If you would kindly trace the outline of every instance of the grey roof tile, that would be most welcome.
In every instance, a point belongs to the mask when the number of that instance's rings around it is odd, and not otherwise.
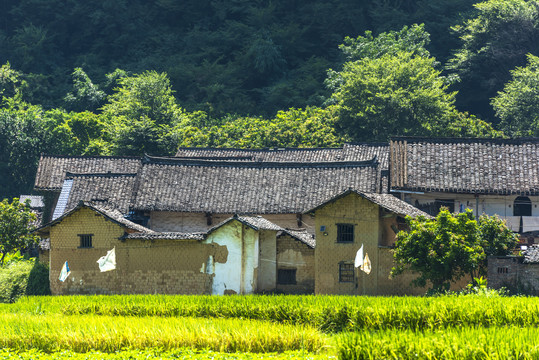
[[[354,162],[291,163],[267,162],[260,163],[174,159],[165,159],[147,158],[139,175],[139,185],[133,206],[134,210],[143,210],[254,214],[299,213],[346,189],[351,188],[367,192],[379,192],[380,175],[378,163],[374,161]]]
[[[315,248],[316,244],[315,235],[308,232],[309,231],[303,230],[286,229],[284,230],[283,230],[280,236],[284,235],[288,235],[304,243],[311,248]]]
[[[378,205],[387,210],[399,215],[412,217],[423,216],[427,218],[432,218],[432,216],[401,200],[390,194],[369,193],[355,190],[356,189],[349,189],[334,196],[320,203],[315,207],[309,210],[305,211],[305,213],[312,213],[328,204],[336,201],[352,193],[354,193]]]
[[[136,232],[125,235],[122,239],[128,239],[151,240],[203,240],[205,233],[190,233],[168,232],[156,232],[152,233],[146,232]]]
[[[141,165],[141,157],[116,157],[94,156],[68,156],[42,155],[40,159],[36,176],[34,187],[35,190],[39,190],[60,191],[67,172],[82,174],[83,173],[104,173],[108,172],[117,173],[136,173]]]
[[[539,195],[539,139],[447,139],[413,138],[393,138],[390,144],[391,182],[391,189],[398,190],[429,192],[474,193],[508,195],[512,194],[531,195]]]
[[[43,200],[43,196],[29,195],[20,195],[19,199],[20,203],[25,203],[27,199],[28,200],[30,201],[30,208],[43,208],[45,205]]]
[[[88,201],[96,204],[101,203],[109,207],[115,208],[124,214],[128,214],[135,187],[137,174],[122,173],[118,174],[113,173],[99,174],[75,174],[67,173],[66,180],[72,180],[71,189],[64,212],[72,209],[78,205],[79,201]]]

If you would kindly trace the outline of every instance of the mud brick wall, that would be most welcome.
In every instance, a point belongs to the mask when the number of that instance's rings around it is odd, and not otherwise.
[[[207,294],[211,292],[211,284],[213,275],[206,273],[204,265],[209,257],[215,253],[215,247],[192,240],[128,240],[124,242],[119,240],[125,230],[122,226],[107,220],[101,215],[87,208],[82,208],[51,228],[50,278],[51,292],[56,295],[65,294],[113,294],[136,293],[191,294]],[[117,269],[109,272],[100,272],[97,261],[115,246],[116,252]],[[71,268],[71,274],[64,283],[58,280],[59,273],[66,260]],[[92,234],[92,248],[80,248],[80,234]]]
[[[277,269],[296,269],[296,285],[291,284],[285,285],[277,283],[277,291],[287,294],[310,294],[314,292],[315,262],[315,249],[310,247],[304,243],[288,235],[283,235],[277,238]]]

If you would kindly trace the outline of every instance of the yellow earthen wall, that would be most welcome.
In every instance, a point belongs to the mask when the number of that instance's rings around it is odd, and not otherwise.
[[[277,284],[277,291],[287,294],[311,294],[314,292],[315,256],[315,249],[311,248],[302,242],[287,235],[284,235],[277,238],[277,267],[284,269],[296,269],[296,285],[283,285]]]
[[[316,211],[315,218],[317,244],[315,254],[315,294],[375,294],[377,287],[377,277],[375,271],[367,276],[356,276],[356,281],[349,283],[339,282],[339,262],[344,261],[353,263],[357,252],[363,243],[365,253],[369,255],[374,269],[376,267],[378,244],[380,231],[378,206],[353,193],[347,196],[327,205]],[[337,224],[354,224],[354,243],[337,243]],[[325,226],[325,231],[321,231],[321,226]]]
[[[154,241],[128,240],[124,242],[117,239],[124,234],[124,228],[115,223],[108,221],[101,215],[87,208],[82,208],[51,228],[50,276],[51,290],[52,294],[112,294],[135,293],[196,294],[211,293],[212,274],[206,273],[204,265],[211,254],[217,260],[226,261],[226,249],[221,249],[218,245],[204,244],[189,240],[158,240]],[[96,261],[115,246],[117,266],[116,270],[101,273]],[[92,248],[79,248],[80,240],[78,234],[93,234]],[[71,269],[71,274],[63,284],[58,279],[61,269],[66,259]]]

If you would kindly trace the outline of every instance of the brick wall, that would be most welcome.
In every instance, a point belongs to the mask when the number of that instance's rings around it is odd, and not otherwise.
[[[296,269],[296,285],[290,285],[277,284],[277,291],[288,294],[309,294],[314,292],[315,256],[315,250],[302,242],[286,234],[277,237],[277,269]]]
[[[504,287],[513,291],[517,291],[529,295],[539,296],[539,264],[531,263],[523,263],[524,257],[510,256],[492,256],[488,258],[488,284],[489,288],[498,289]]]
[[[51,228],[50,276],[51,290],[52,294],[102,294],[143,293],[188,294],[203,294],[211,293],[211,284],[213,275],[206,273],[204,266],[209,256],[218,256],[218,247],[189,240],[158,240],[154,241],[128,240],[124,242],[117,239],[124,234],[124,228],[106,219],[101,215],[87,208],[82,208]],[[96,261],[114,247],[116,248],[117,269],[112,271],[101,273]],[[71,274],[63,284],[57,279],[65,260],[69,263]],[[92,234],[92,248],[80,248],[80,239],[78,234]]]

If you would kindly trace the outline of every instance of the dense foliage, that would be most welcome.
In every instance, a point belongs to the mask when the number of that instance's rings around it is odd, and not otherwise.
[[[395,135],[491,137],[537,135],[534,97],[538,87],[535,81],[539,13],[537,0],[490,0],[478,3],[474,0],[416,0],[375,2],[337,1],[291,2],[243,1],[174,2],[167,0],[128,3],[97,0],[81,4],[39,0],[7,1],[0,5],[0,75],[0,168],[4,175],[0,181],[0,199],[30,192],[40,152],[71,155],[173,155],[179,146],[276,147],[316,147],[337,146],[347,141],[384,141]]]
[[[482,215],[477,222],[470,208],[465,212],[453,215],[446,209],[442,209],[435,219],[429,219],[421,216],[416,219],[406,217],[410,230],[398,232],[394,252],[394,257],[396,264],[391,273],[394,277],[407,269],[419,274],[412,284],[419,286],[425,286],[428,280],[435,291],[449,290],[450,282],[455,281],[466,275],[473,279],[486,271],[487,255],[509,255],[518,242],[517,236],[510,230],[500,218]]]
[[[30,231],[34,230],[33,223],[37,218],[31,211],[28,203],[23,204],[19,202],[19,198],[14,198],[11,203],[6,199],[0,202],[0,264],[3,264],[7,254],[23,250],[37,243],[38,237]]]

